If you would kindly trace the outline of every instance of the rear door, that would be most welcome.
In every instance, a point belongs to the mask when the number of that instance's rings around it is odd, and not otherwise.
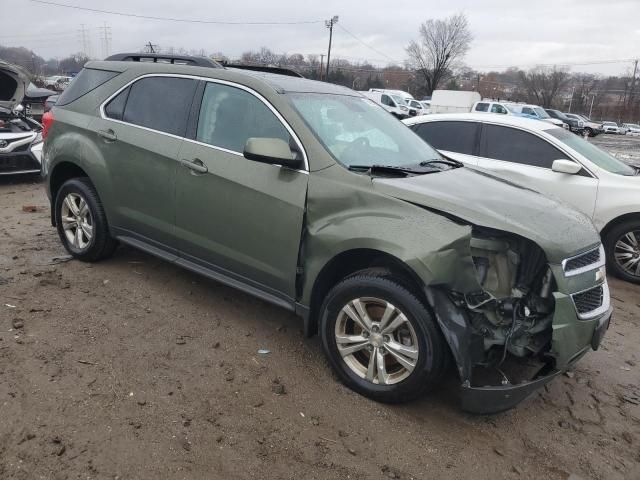
[[[211,81],[205,83],[197,113],[197,126],[183,145],[180,154],[182,162],[177,175],[177,231],[181,241],[180,246],[181,254],[186,260],[279,297],[291,299],[295,297],[295,278],[303,221],[308,178],[308,170],[298,171],[248,160],[242,154],[247,139],[252,137],[277,138],[284,140],[303,156],[302,149],[289,127],[271,105],[257,93],[239,85]]]
[[[559,159],[572,160],[569,156],[543,138],[526,131],[506,126],[484,124],[481,136],[478,166],[490,170],[503,177],[566,203],[592,217],[594,212],[597,195],[598,180],[584,169],[576,175],[554,172],[552,168],[553,161]]]
[[[478,148],[480,124],[475,122],[453,121],[435,121],[416,124],[413,128],[420,137],[439,151],[445,156],[462,162],[469,165],[477,165],[478,161]]]
[[[153,75],[139,79],[119,92],[105,104],[100,118],[90,126],[97,136],[96,143],[105,159],[111,183],[108,202],[109,206],[110,222],[117,234],[136,238],[165,249],[175,250],[175,177],[179,150],[185,134],[188,116],[197,84],[195,79],[158,75]]]

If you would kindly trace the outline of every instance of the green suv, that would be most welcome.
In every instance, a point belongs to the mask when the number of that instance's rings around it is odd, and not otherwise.
[[[381,402],[404,402],[436,388],[454,364],[460,381],[462,408],[475,412],[494,412],[509,408],[571,365],[592,348],[597,349],[612,315],[599,235],[586,217],[534,192],[446,159],[376,104],[347,88],[286,75],[224,67],[201,59],[185,65],[136,61],[90,61],[44,119],[43,171],[52,208],[52,220],[66,249],[79,260],[93,262],[111,256],[120,241],[297,313],[304,322],[305,335],[320,334],[324,351],[340,379],[353,390]]]

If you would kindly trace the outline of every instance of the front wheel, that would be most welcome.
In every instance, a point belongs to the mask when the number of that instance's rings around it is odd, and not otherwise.
[[[331,290],[324,302],[320,314],[320,331],[324,350],[333,368],[343,383],[357,392],[378,401],[392,403],[408,401],[421,395],[439,384],[447,368],[448,347],[430,311],[408,290],[392,277],[378,276],[374,272],[363,271],[342,281]]]
[[[608,267],[611,272],[619,278],[633,283],[640,284],[640,220],[632,220],[622,223],[613,228],[606,236],[604,240]]]
[[[106,216],[102,204],[96,191],[89,179],[84,177],[67,180],[59,189],[54,203],[56,224],[59,236],[66,250],[74,257],[82,261],[93,262],[109,257],[117,247],[117,241],[110,236]]]

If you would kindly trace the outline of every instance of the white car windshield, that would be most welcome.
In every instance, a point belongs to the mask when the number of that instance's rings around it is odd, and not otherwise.
[[[396,167],[415,165],[433,160],[443,160],[438,152],[410,129],[378,105],[366,98],[341,95],[306,93],[302,94],[293,93],[289,95],[293,105],[316,137],[339,163],[347,167],[380,165]]]
[[[608,153],[589,142],[574,134],[564,129],[556,128],[546,131],[551,135],[582,155],[599,167],[612,173],[627,176],[633,176],[637,173],[635,169],[617,159]]]
[[[546,119],[551,118],[549,114],[543,109],[540,107],[535,107],[537,108],[533,108],[533,110],[537,115],[538,117],[542,119]]]
[[[407,103],[407,101],[401,97],[396,95],[392,95],[392,97],[396,102],[399,105],[406,105]]]

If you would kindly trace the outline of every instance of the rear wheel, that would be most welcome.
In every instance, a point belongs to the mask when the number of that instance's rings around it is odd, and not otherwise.
[[[640,284],[640,220],[631,220],[618,225],[609,231],[604,240],[609,271],[619,278],[634,283]]]
[[[321,309],[320,330],[324,350],[332,366],[342,381],[353,390],[377,401],[396,403],[413,399],[438,385],[447,369],[448,348],[431,313],[415,296],[393,277],[381,277],[374,272],[364,271],[342,281],[330,291]]]
[[[109,257],[115,250],[117,243],[110,235],[105,213],[97,193],[88,178],[75,178],[66,181],[59,189],[54,203],[56,223],[59,236],[66,250],[74,257],[83,261],[93,262]]]

